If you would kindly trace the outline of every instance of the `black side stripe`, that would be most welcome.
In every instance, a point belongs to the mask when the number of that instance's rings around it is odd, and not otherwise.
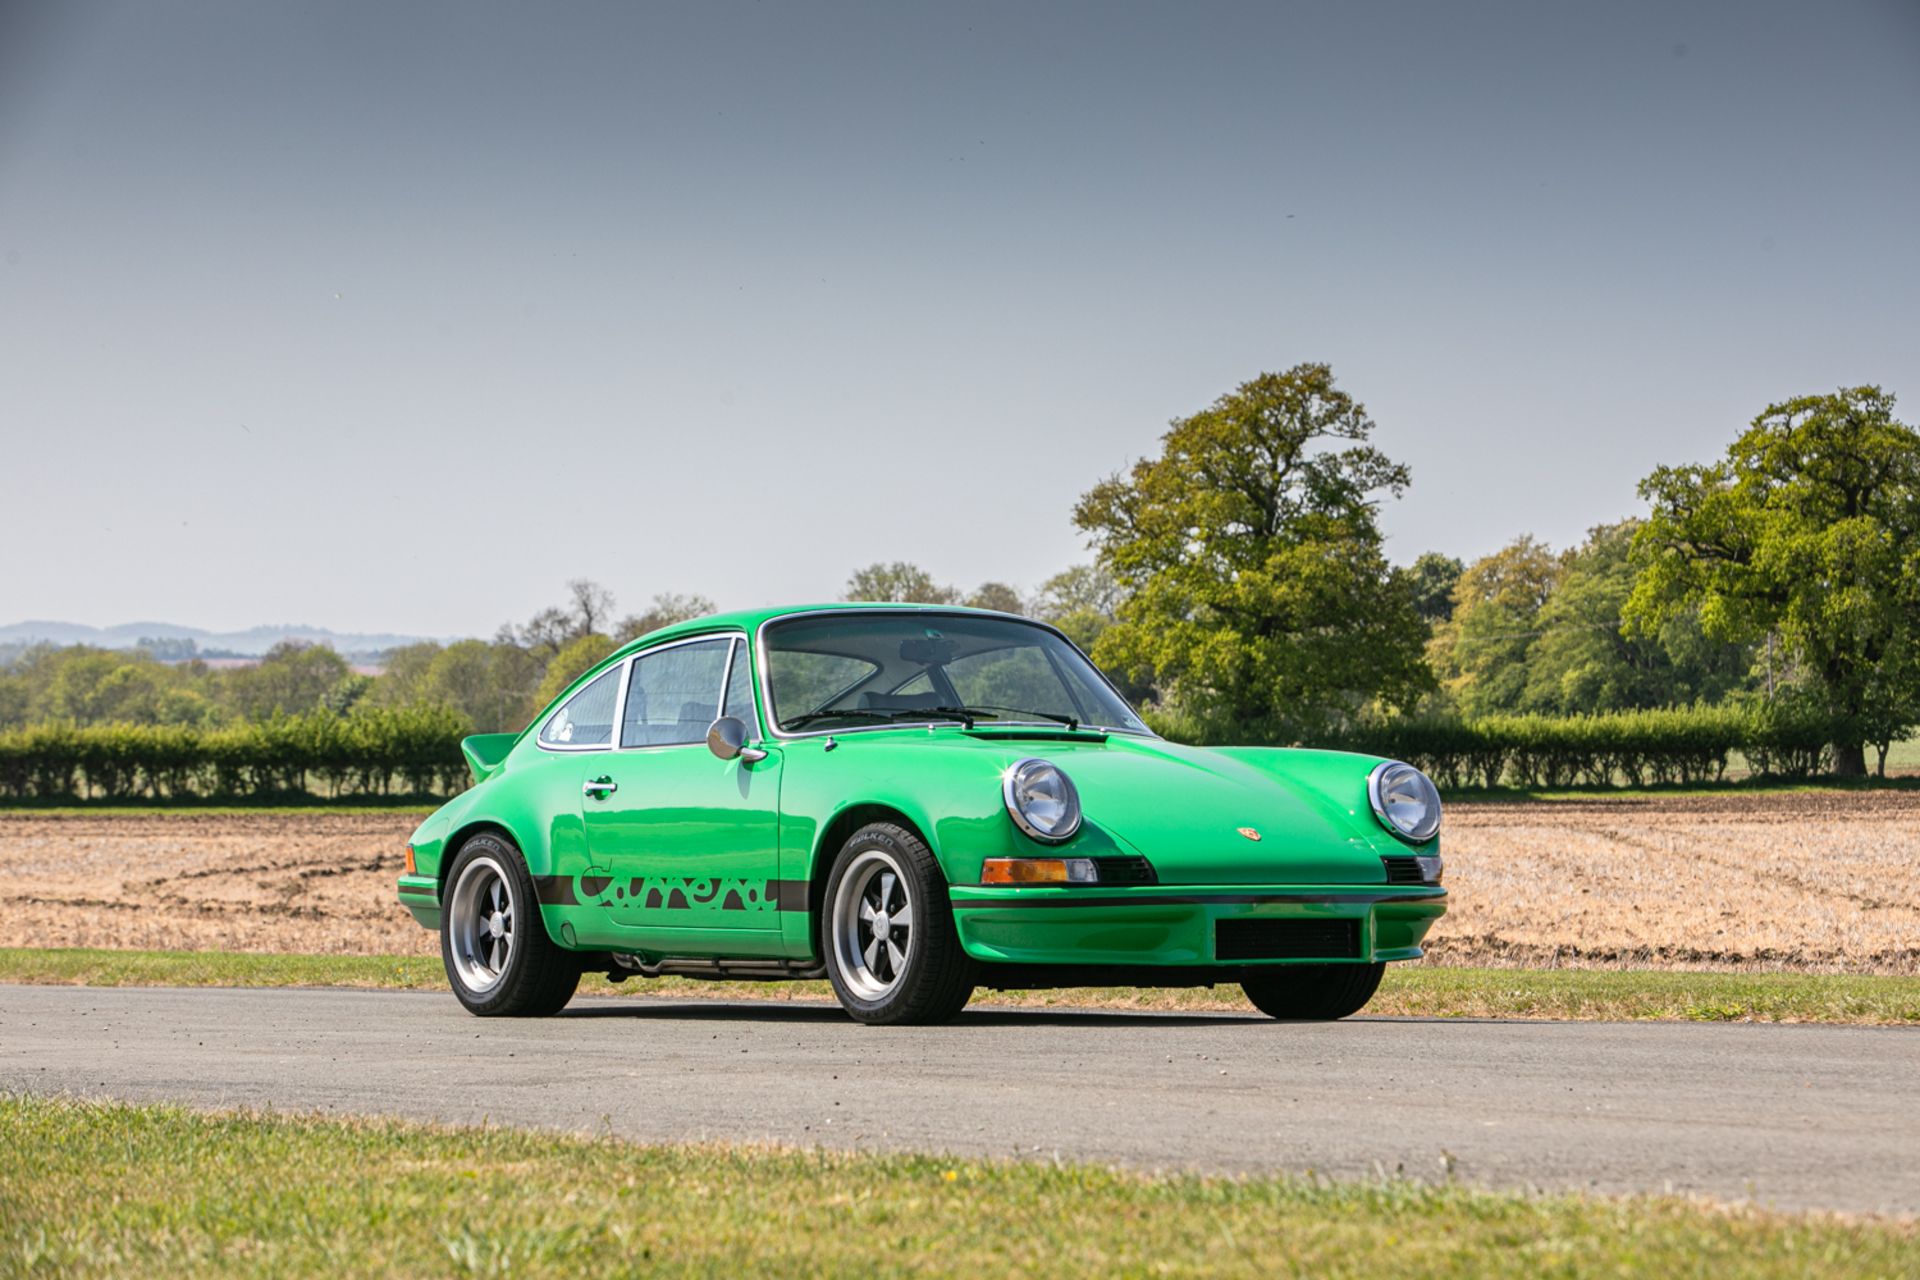
[[[404,896],[426,898],[438,903],[439,900],[437,890],[431,887],[420,887],[399,883],[398,892]]]
[[[767,893],[773,900],[778,911],[804,912],[808,910],[809,882],[802,880],[773,880],[768,882]]]
[[[1079,908],[1222,904],[1318,904],[1426,902],[1444,900],[1445,894],[1386,894],[1363,892],[1338,894],[1220,894],[1136,895],[1093,897],[1026,897],[1001,900],[956,900],[951,903],[955,910],[994,910],[1010,908]]]
[[[533,877],[537,898],[542,905],[579,905],[573,878],[569,876],[546,875]]]

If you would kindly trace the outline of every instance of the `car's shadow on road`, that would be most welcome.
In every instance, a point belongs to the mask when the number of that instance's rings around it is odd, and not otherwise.
[[[677,1001],[651,997],[633,1000],[602,1000],[570,1006],[556,1016],[567,1019],[627,1018],[692,1022],[857,1024],[835,1004],[807,1002],[740,1002],[697,1000]],[[1257,1014],[1137,1012],[1005,1007],[970,1008],[941,1027],[950,1030],[1018,1025],[1070,1025],[1075,1027],[1216,1026],[1270,1022]]]

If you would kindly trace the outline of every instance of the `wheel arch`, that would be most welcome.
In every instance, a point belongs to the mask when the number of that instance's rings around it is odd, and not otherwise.
[[[847,804],[823,825],[810,861],[807,892],[809,939],[814,956],[824,956],[820,929],[825,906],[825,890],[837,853],[855,831],[871,823],[884,822],[899,825],[913,834],[935,852],[935,861],[938,866],[938,853],[927,826],[894,805],[878,801],[863,801]]]
[[[474,836],[484,833],[496,834],[509,842],[524,860],[526,856],[524,845],[505,824],[490,818],[479,818],[466,822],[446,836],[443,846],[444,854],[440,859],[437,874],[437,894],[444,901],[447,877],[462,848]]]

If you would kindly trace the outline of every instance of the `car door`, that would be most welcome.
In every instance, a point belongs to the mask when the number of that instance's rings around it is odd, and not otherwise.
[[[583,786],[582,817],[594,865],[609,878],[600,897],[611,924],[646,935],[634,939],[635,946],[684,954],[759,952],[760,946],[742,946],[742,935],[762,931],[777,939],[778,805],[781,757],[770,743],[763,758],[719,760],[706,745],[707,730],[723,711],[745,720],[752,740],[762,737],[753,699],[750,649],[743,636],[719,636],[669,643],[636,656],[627,669],[615,750],[590,760]]]

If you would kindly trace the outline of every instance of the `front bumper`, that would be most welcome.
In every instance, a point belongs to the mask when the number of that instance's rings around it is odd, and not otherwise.
[[[418,923],[429,928],[437,929],[440,924],[440,909],[438,883],[434,876],[417,874],[402,874],[398,881],[398,896],[400,903],[408,909]]]
[[[1267,885],[1190,887],[1145,885],[1107,888],[956,886],[949,890],[962,946],[972,958],[986,963],[1035,965],[1240,967],[1255,964],[1398,961],[1420,958],[1425,934],[1446,909],[1446,891],[1439,886]],[[1220,922],[1237,920],[1352,920],[1358,932],[1357,946],[1346,954],[1263,959],[1215,954]]]

